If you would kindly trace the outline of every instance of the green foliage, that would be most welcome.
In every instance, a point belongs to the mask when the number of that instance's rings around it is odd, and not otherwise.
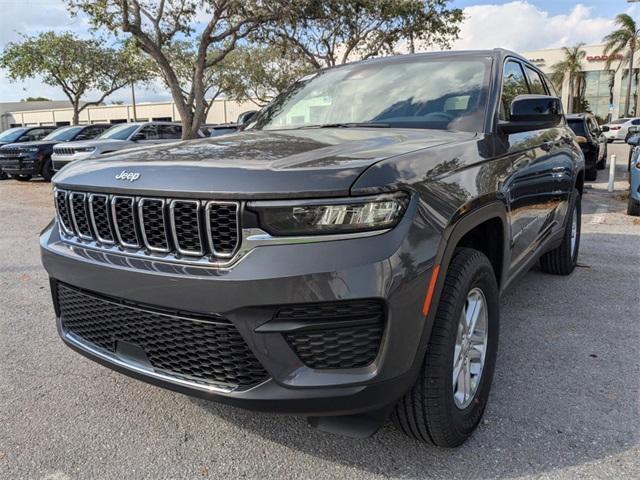
[[[105,47],[97,40],[83,40],[70,33],[45,32],[32,37],[24,36],[22,41],[9,43],[0,56],[0,67],[6,69],[11,80],[23,80],[27,78],[40,77],[45,84],[61,88],[74,107],[74,124],[78,121],[77,114],[89,105],[99,104],[110,94],[133,81],[148,81],[151,76],[147,65],[141,60],[134,47],[129,44],[120,49]],[[101,96],[97,99],[80,105],[82,97],[91,91],[97,91]]]
[[[317,68],[332,66],[354,60],[396,53],[400,47],[408,47],[409,51],[429,46],[448,47],[451,41],[458,37],[459,25],[463,18],[462,9],[448,9],[449,0],[299,0],[277,23],[265,25],[262,30],[268,40],[285,45]]]

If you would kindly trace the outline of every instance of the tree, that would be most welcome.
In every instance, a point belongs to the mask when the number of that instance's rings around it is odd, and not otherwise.
[[[563,47],[564,59],[551,66],[551,80],[559,90],[562,86],[566,77],[568,77],[569,83],[569,89],[568,112],[573,113],[576,98],[580,102],[581,94],[581,89],[583,69],[582,62],[586,56],[586,52],[582,48],[585,43],[580,43],[572,47]]]
[[[290,48],[297,55],[301,55],[315,68],[330,67],[356,59],[362,59],[394,53],[402,47],[414,52],[417,45],[423,47],[434,45],[445,48],[458,36],[460,23],[464,17],[461,9],[447,9],[448,0],[300,0],[294,4],[288,16],[275,25],[267,25],[261,29],[267,39]]]
[[[184,139],[195,138],[209,105],[206,99],[207,91],[207,78],[225,58],[244,39],[262,25],[280,19],[288,9],[284,8],[286,0],[268,1],[256,0],[67,0],[73,12],[84,12],[96,28],[104,27],[117,35],[123,33],[134,38],[139,48],[153,60],[169,89],[182,121]],[[187,64],[183,60],[177,61],[171,49],[183,41],[194,45]],[[202,27],[196,33],[196,23],[201,23]],[[190,80],[187,85],[184,80],[187,76]]]
[[[0,56],[0,66],[8,71],[9,78],[15,81],[40,76],[45,84],[60,87],[69,100],[73,109],[73,124],[78,124],[80,112],[90,106],[102,103],[107,96],[134,81],[145,81],[149,79],[148,71],[133,48],[126,46],[120,49],[105,47],[97,40],[83,40],[70,33],[57,34],[53,32],[46,32],[32,37],[25,36],[20,42],[9,43]],[[82,97],[93,91],[99,92],[99,99],[82,102]]]
[[[616,16],[615,22],[620,28],[612,32],[603,38],[603,42],[605,43],[604,54],[609,56],[607,63],[607,68],[610,68],[613,60],[619,55],[623,54],[628,63],[628,84],[626,93],[625,104],[624,117],[628,117],[630,109],[630,98],[632,85],[634,58],[634,54],[638,47],[639,43],[639,33],[638,26],[632,17],[627,14],[620,14]]]
[[[271,46],[252,46],[242,47],[229,54],[221,66],[222,71],[218,78],[219,86],[228,98],[239,101],[244,101],[248,100],[260,107],[265,106],[274,97],[284,90],[295,81],[314,70],[314,68],[304,57],[295,55],[278,45]]]

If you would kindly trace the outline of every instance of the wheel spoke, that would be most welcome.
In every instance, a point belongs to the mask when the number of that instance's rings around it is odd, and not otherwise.
[[[479,317],[482,312],[483,308],[483,303],[480,298],[476,298],[473,302],[470,302],[473,308],[467,309],[466,321],[467,327],[467,331],[469,335],[473,335]]]

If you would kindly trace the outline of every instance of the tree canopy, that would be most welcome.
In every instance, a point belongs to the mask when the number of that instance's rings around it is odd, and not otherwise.
[[[35,36],[24,36],[21,41],[9,43],[0,56],[0,67],[5,68],[11,80],[21,80],[40,76],[45,84],[61,88],[71,103],[74,111],[73,124],[78,124],[79,113],[90,106],[102,103],[106,97],[130,83],[136,81],[147,81],[150,77],[149,70],[135,50],[129,44],[117,49],[104,46],[96,39],[81,39],[71,33],[45,32]],[[92,92],[98,92],[98,98],[88,100],[83,98]]]

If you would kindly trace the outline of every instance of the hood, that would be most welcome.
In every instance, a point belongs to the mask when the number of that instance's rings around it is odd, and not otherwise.
[[[45,147],[49,147],[55,145],[59,143],[65,143],[64,141],[56,140],[41,140],[37,141],[27,142],[23,142],[8,144],[0,144],[1,147],[7,146],[13,148],[31,148],[36,147],[40,148]]]
[[[476,134],[433,130],[364,128],[334,128],[279,131],[247,131],[218,138],[184,141],[112,154],[98,159],[72,163],[55,176],[55,182],[58,186],[120,193],[133,191],[146,195],[173,196],[188,193],[190,197],[249,198],[301,198],[315,196],[347,196],[351,186],[361,173],[376,162],[395,156],[452,142],[462,141],[473,138]],[[134,175],[120,175],[123,171]]]

